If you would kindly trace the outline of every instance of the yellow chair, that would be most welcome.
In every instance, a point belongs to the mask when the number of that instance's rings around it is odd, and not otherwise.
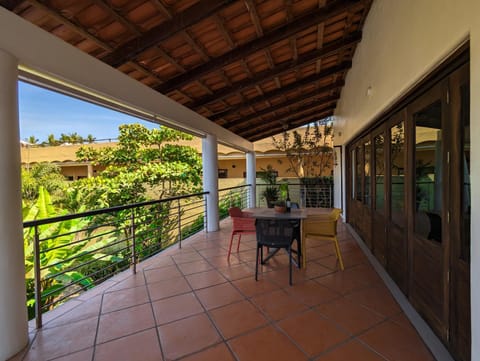
[[[337,236],[337,222],[343,210],[334,208],[330,214],[322,215],[313,215],[302,221],[303,225],[303,232],[305,240],[310,237],[318,238],[333,241],[335,248],[336,256],[339,262],[341,270],[344,270],[344,266],[341,254],[339,247]]]

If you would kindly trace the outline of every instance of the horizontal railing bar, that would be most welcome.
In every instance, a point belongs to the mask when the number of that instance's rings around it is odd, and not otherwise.
[[[171,201],[209,194],[209,192],[202,192],[193,194],[180,196],[171,197],[159,200],[149,201],[107,208],[79,213],[60,216],[24,222],[23,225],[24,228],[32,227],[46,224],[64,221],[79,218],[102,214],[108,213],[112,213],[124,210],[148,206],[151,205],[169,202]]]

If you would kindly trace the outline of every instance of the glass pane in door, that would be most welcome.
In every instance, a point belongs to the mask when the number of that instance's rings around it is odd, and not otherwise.
[[[380,134],[374,137],[375,168],[375,209],[380,212],[384,212],[384,195],[385,197],[384,184],[385,175],[384,168],[384,134]]]
[[[469,102],[470,97],[468,84],[467,84],[460,87],[461,105],[461,114],[460,114],[463,133],[462,172],[463,185],[462,198],[462,228],[461,241],[460,258],[467,262],[470,262],[470,239],[471,205],[471,196],[470,173],[470,109]]]
[[[396,224],[402,226],[404,225],[405,198],[405,184],[404,180],[405,160],[405,135],[404,122],[402,121],[390,129],[391,138],[390,155],[391,160],[390,163],[391,185],[391,213],[392,221]]]
[[[441,101],[437,100],[414,114],[413,117],[415,128],[415,233],[420,236],[427,239],[438,242],[442,241],[442,230],[443,184],[442,117]]]
[[[364,144],[364,204],[368,206],[369,207],[371,203],[371,142],[369,141]]]

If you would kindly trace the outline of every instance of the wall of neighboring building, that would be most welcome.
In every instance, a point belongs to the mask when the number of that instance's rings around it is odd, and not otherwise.
[[[404,0],[400,1],[388,0],[375,0],[365,23],[362,42],[358,46],[353,61],[353,66],[348,74],[341,98],[337,107],[335,129],[335,145],[345,144],[409,90],[468,39],[470,39],[471,91],[471,139],[478,139],[475,134],[480,134],[480,103],[474,100],[480,98],[480,1],[476,0]],[[472,219],[471,232],[473,241],[480,237],[480,215],[480,144],[473,142],[471,149]],[[480,304],[480,244],[472,241],[471,254],[471,305]],[[472,360],[480,360],[480,311],[472,306]]]

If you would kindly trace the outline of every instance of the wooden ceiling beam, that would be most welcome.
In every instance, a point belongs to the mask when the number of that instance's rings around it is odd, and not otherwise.
[[[317,75],[312,75],[301,80],[287,85],[279,89],[276,89],[272,91],[267,93],[263,96],[256,97],[248,101],[232,107],[225,111],[215,114],[208,119],[215,121],[229,115],[234,114],[241,110],[241,109],[258,103],[263,102],[269,101],[274,98],[282,95],[290,91],[296,90],[300,87],[311,84],[320,80],[325,77]],[[331,91],[339,88],[343,86],[345,82],[342,79],[336,82],[323,87],[317,90],[317,93],[321,93]]]
[[[259,132],[255,134],[249,135],[244,135],[243,137],[252,142],[253,142],[272,136],[279,134],[286,130],[290,129],[294,129],[307,124],[314,122],[314,121],[323,119],[333,115],[333,110],[328,110],[324,112],[304,118],[292,123],[285,130],[285,124],[280,124],[276,126],[270,124],[270,126],[267,130]]]
[[[213,17],[218,29],[222,35],[224,39],[228,44],[230,48],[231,49],[235,48],[235,42],[233,41],[231,36],[229,32],[225,27],[223,20],[217,13]]]
[[[181,13],[177,14],[169,20],[162,23],[146,32],[142,35],[131,40],[119,47],[102,59],[106,63],[114,67],[117,67],[133,59],[140,53],[192,25],[214,14],[232,3],[234,0],[201,0]]]
[[[317,102],[317,103],[305,105],[299,108],[294,110],[288,114],[283,115],[282,117],[276,118],[268,122],[262,122],[262,125],[256,126],[255,127],[251,125],[235,130],[235,133],[242,135],[253,133],[260,129],[265,128],[269,126],[271,122],[277,122],[283,124],[289,124],[296,121],[300,120],[300,119],[318,114],[320,112],[330,111],[335,109],[336,103],[333,105],[329,103],[323,103]],[[226,128],[230,130],[230,128]]]
[[[323,22],[330,18],[349,10],[353,6],[365,0],[345,0],[343,1],[337,1],[325,7],[309,13],[266,34],[262,37],[258,38],[240,46],[210,61],[199,66],[184,74],[175,77],[169,80],[164,84],[159,86],[157,90],[165,94],[174,89],[179,88],[197,79],[215,71],[227,65],[245,58],[254,53],[270,46],[282,40],[289,38],[298,32]]]
[[[17,7],[19,5],[24,1],[22,0],[1,0],[0,3],[1,6],[8,10],[13,12]]]
[[[247,89],[253,87],[257,84],[289,72],[293,69],[311,64],[320,58],[327,57],[346,47],[351,47],[357,44],[361,39],[361,33],[355,33],[346,39],[341,39],[331,43],[321,49],[309,52],[298,57],[296,63],[289,60],[275,65],[275,68],[266,70],[256,74],[251,78],[235,83],[233,87],[220,89],[214,93],[211,97],[203,97],[191,104],[186,105],[193,109],[217,100],[222,99]],[[346,62],[336,67],[347,71],[351,66],[351,62]],[[336,72],[342,70],[334,70]],[[159,90],[158,86],[155,90]]]
[[[242,118],[231,122],[227,122],[224,126],[229,129],[239,126],[266,115],[270,114],[274,112],[297,104],[303,102],[314,99],[308,103],[310,104],[315,103],[329,103],[333,101],[337,101],[340,97],[338,95],[332,96],[333,95],[324,96],[320,96],[316,89],[310,92],[305,93],[300,96],[277,105],[248,116]]]
[[[262,37],[264,34],[263,29],[261,25],[260,19],[256,10],[256,8],[253,0],[244,0],[244,3],[250,15],[250,17],[254,26],[258,37]]]
[[[140,29],[127,20],[127,19],[110,5],[103,0],[93,0],[93,3],[111,15],[117,21],[125,27],[132,33],[137,37],[141,35],[141,33]]]

